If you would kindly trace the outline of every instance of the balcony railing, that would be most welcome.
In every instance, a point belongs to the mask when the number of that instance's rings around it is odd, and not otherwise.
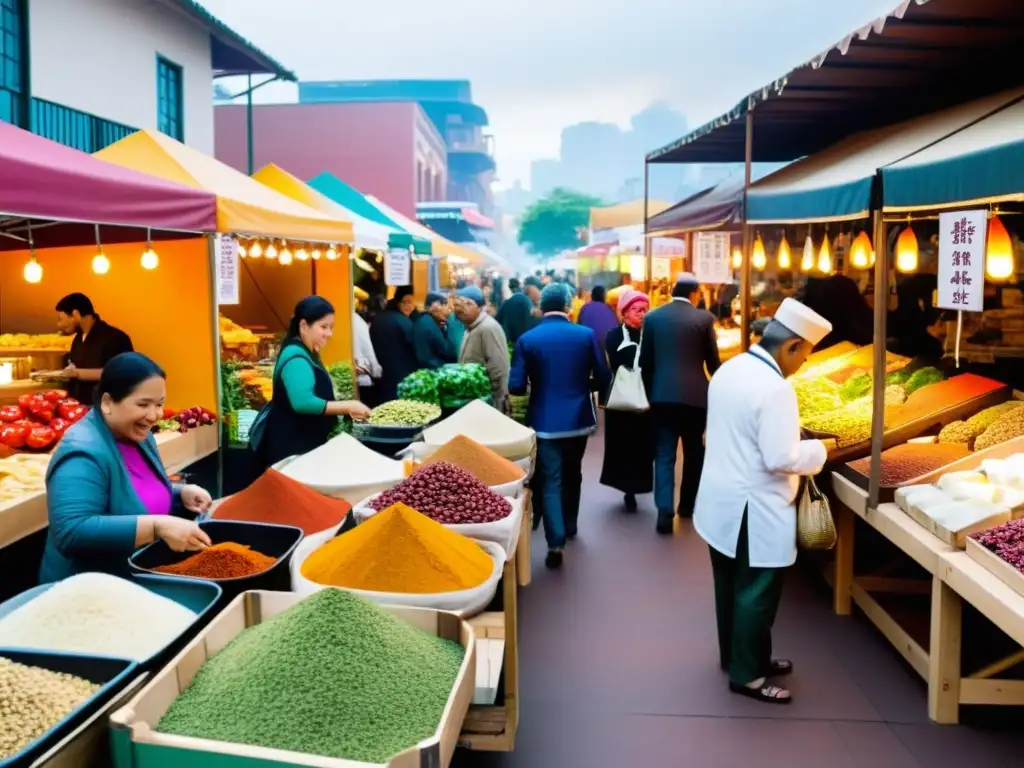
[[[135,132],[135,128],[98,117],[94,115],[41,99],[33,98],[31,106],[31,129],[33,133],[90,154],[100,150]]]

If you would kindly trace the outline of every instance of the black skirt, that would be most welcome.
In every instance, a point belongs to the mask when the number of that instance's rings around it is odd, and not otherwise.
[[[625,494],[644,494],[653,492],[654,439],[650,412],[636,413],[605,409],[604,414],[604,458],[600,481],[602,485],[614,488]]]

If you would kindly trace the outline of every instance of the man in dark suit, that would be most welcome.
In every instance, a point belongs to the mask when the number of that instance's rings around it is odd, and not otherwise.
[[[431,292],[426,295],[424,311],[414,323],[413,338],[415,352],[418,364],[422,368],[436,370],[445,365],[457,362],[457,352],[449,338],[446,325],[451,312],[447,299],[443,294]]]
[[[592,330],[572,323],[567,316],[573,298],[565,285],[552,284],[545,287],[541,295],[541,311],[545,314],[540,324],[520,337],[514,351],[509,380],[509,391],[513,394],[525,394],[529,385],[530,399],[526,422],[537,434],[536,468],[533,487],[535,511],[542,514],[549,551],[545,562],[548,568],[561,567],[565,542],[576,537],[582,484],[582,463],[589,435],[593,433],[597,424],[592,395],[592,384],[604,391],[609,381],[608,368]]]
[[[655,424],[655,501],[658,513],[657,532],[671,535],[673,528],[676,453],[680,439],[683,446],[683,467],[679,506],[676,512],[680,517],[692,517],[704,460],[704,433],[706,425],[708,381],[720,365],[713,315],[694,306],[699,286],[695,276],[690,273],[681,273],[673,289],[671,302],[648,314],[644,320],[640,361]]]

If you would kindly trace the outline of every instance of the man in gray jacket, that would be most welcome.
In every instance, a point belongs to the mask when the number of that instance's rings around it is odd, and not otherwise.
[[[459,364],[476,363],[484,366],[491,383],[493,406],[504,413],[508,390],[508,381],[510,365],[507,340],[501,325],[483,309],[486,300],[478,286],[468,286],[456,292],[455,314],[466,328],[459,355]]]

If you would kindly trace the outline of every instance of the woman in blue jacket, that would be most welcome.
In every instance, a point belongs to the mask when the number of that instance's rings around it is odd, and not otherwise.
[[[210,545],[209,537],[193,522],[173,515],[173,511],[204,512],[210,507],[211,497],[204,489],[193,485],[172,485],[162,464],[151,429],[161,418],[166,395],[164,370],[146,356],[132,352],[117,355],[104,366],[94,397],[95,406],[83,419],[68,430],[52,456],[46,476],[48,531],[39,577],[44,584],[87,571],[127,574],[127,559],[135,549],[161,538],[175,551],[196,551]]]

